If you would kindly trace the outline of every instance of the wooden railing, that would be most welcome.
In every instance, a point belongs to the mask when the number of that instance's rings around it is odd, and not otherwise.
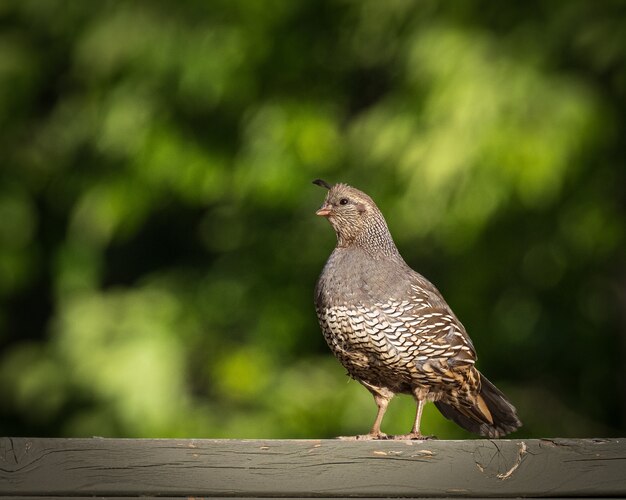
[[[252,440],[164,439],[80,439],[2,438],[0,442],[0,497],[56,498],[63,497],[96,497],[103,498],[130,497],[313,497],[320,498],[353,497],[367,498],[378,497],[599,497],[626,496],[626,439],[569,439],[426,441]]]

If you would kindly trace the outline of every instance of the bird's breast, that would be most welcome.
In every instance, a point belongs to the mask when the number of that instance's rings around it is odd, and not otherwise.
[[[345,249],[337,248],[330,256],[318,280],[316,288],[316,303],[317,307],[352,306],[363,306],[373,309],[375,305],[387,302],[390,298],[406,296],[410,290],[410,278],[405,264],[401,261],[385,259],[374,259],[363,251],[352,249]]]

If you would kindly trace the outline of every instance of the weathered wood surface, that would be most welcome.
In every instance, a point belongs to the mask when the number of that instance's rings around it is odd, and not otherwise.
[[[326,498],[349,497],[373,498],[378,497],[604,497],[626,496],[626,439],[595,439],[577,440],[555,439],[529,440],[403,441],[351,442],[332,440],[182,440],[1,438],[0,443],[0,496],[43,497],[121,497],[158,496],[174,498],[193,496],[216,497],[313,497]]]

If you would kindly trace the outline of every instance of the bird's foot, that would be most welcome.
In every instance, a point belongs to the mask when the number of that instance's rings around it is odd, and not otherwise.
[[[386,440],[391,438],[387,434],[381,432],[377,433],[370,433],[362,435],[348,436],[340,436],[336,439],[347,441],[356,441],[379,440]]]
[[[412,433],[414,432],[406,434],[400,435],[395,435],[391,437],[391,439],[396,440],[428,440],[437,439],[437,437],[435,436],[429,436],[423,435],[419,433]]]

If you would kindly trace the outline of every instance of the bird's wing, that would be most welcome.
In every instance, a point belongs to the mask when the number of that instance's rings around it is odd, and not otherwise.
[[[434,341],[443,346],[448,345],[455,349],[459,347],[467,346],[475,361],[476,353],[472,342],[463,325],[453,312],[437,288],[423,276],[411,269],[409,281],[410,285],[409,301],[413,306],[411,312],[417,318],[422,318],[423,322],[421,328],[428,332],[428,336],[434,335]],[[415,323],[414,318],[406,318],[409,323]]]
[[[432,360],[447,360],[448,365],[468,364],[473,365],[476,360],[476,352],[463,326],[454,315],[450,314],[448,309],[429,308],[421,311],[416,315],[406,319],[408,329],[406,333],[416,340],[413,353],[417,362]]]
[[[427,361],[446,361],[446,365],[473,365],[476,360],[476,352],[463,326],[448,308],[430,307],[425,300],[423,304],[416,300],[404,301],[396,301],[392,300],[384,304],[380,304],[378,308],[381,314],[377,319],[379,325],[384,325],[383,331],[388,343],[405,356],[410,357],[416,364],[422,364]]]

